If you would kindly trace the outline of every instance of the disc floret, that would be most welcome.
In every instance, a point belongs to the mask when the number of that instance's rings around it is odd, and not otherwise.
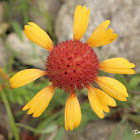
[[[48,76],[51,82],[57,87],[66,91],[71,92],[75,91],[76,89],[81,90],[85,87],[89,85],[87,84],[94,82],[94,80],[96,77],[98,73],[99,66],[98,59],[95,52],[94,51],[88,44],[80,42],[81,41],[65,41],[67,42],[63,42],[54,47],[54,48],[50,53],[50,54],[47,59],[47,66],[46,70],[48,74]]]

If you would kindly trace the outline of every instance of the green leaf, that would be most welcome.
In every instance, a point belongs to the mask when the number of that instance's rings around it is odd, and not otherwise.
[[[54,139],[55,140],[62,140],[64,136],[65,131],[63,127],[62,127],[60,128],[59,128],[57,133]]]
[[[10,105],[7,99],[6,94],[6,93],[2,91],[1,94],[2,99],[5,105],[6,110],[9,118],[10,123],[13,133],[15,140],[19,140],[20,138],[19,139],[18,127],[17,129],[16,124],[14,118],[14,117],[11,110]]]
[[[116,74],[115,77],[115,79],[119,81],[126,86],[127,89],[128,83],[129,82],[127,82],[125,77],[123,76],[125,75]]]
[[[119,106],[130,109],[131,107],[128,103],[117,100],[116,101],[117,106]],[[129,97],[128,100],[130,102],[129,100],[131,99]]]
[[[137,87],[140,83],[140,76],[136,76],[132,78],[129,83],[129,86],[131,90],[134,89],[138,88]]]
[[[87,124],[87,123],[90,119],[95,120],[101,119],[93,112],[93,111],[90,106],[88,101],[87,103],[86,101],[86,103],[81,104],[82,115],[82,119],[80,124],[79,127],[78,127],[74,130],[78,130]]]
[[[118,124],[117,126],[109,138],[109,140],[114,140],[121,127],[124,123],[126,121],[127,117],[124,117]]]
[[[138,125],[140,126],[140,115],[136,115],[130,114],[128,115],[128,119],[132,121]]]
[[[19,25],[21,24],[16,23],[18,22],[12,21],[10,23],[15,32],[19,38],[23,41],[22,30],[21,26]]]
[[[132,132],[129,127],[128,123],[127,123],[125,128],[123,132],[122,139],[125,140],[134,140],[134,138]]]
[[[40,131],[43,133],[50,133],[54,132],[57,128],[57,126],[55,122],[54,122],[50,124],[43,130]]]
[[[43,121],[41,122],[40,123],[37,128],[41,130],[41,129],[45,128],[44,129],[52,122],[58,117],[60,116],[61,113],[62,115],[62,111],[58,112],[54,114],[50,114],[52,115],[48,117]]]
[[[64,126],[64,113],[62,113],[57,120],[57,124],[60,126]]]
[[[18,123],[16,123],[16,126],[25,128],[26,129],[35,133],[39,133],[37,134],[41,133],[44,134],[54,132],[57,128],[56,122],[55,124],[54,122],[52,123],[45,128],[46,129],[41,130],[34,128],[24,124]]]

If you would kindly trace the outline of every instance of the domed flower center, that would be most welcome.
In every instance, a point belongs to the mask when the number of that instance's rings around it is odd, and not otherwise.
[[[65,41],[67,42],[63,42],[54,47],[52,51],[50,53],[47,59],[47,66],[46,70],[50,79],[50,80],[54,85],[55,86],[66,91],[70,92],[74,92],[76,89],[81,90],[85,87],[89,85],[89,83],[93,83],[98,73],[99,65],[98,59],[94,51],[93,50],[88,44],[80,42],[81,41]]]

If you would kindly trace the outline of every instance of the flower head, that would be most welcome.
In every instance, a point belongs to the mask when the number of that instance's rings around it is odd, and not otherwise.
[[[69,92],[75,92],[76,89],[80,90],[90,84],[88,83],[93,83],[98,73],[99,65],[98,59],[95,53],[91,47],[90,48],[88,44],[78,41],[74,40],[75,41],[69,41],[63,42],[54,47],[54,48],[50,53],[50,54],[47,59],[47,66],[46,70],[48,74],[49,75],[47,75],[54,86],[59,87],[59,88]]]
[[[127,90],[123,84],[116,80],[112,78],[100,76],[97,76],[99,69],[103,71],[111,73],[124,74],[133,74],[136,72],[132,69],[136,66],[124,58],[112,58],[99,63],[99,61],[96,54],[92,48],[97,47],[108,44],[115,40],[117,38],[117,34],[113,33],[113,29],[107,29],[110,23],[109,19],[105,21],[99,25],[89,38],[86,43],[80,41],[84,34],[88,25],[89,19],[90,9],[88,9],[84,6],[78,5],[75,11],[73,26],[73,40],[63,42],[53,47],[53,44],[50,38],[46,32],[42,30],[39,26],[31,22],[27,23],[30,25],[25,25],[25,35],[32,41],[38,45],[51,52],[50,53],[47,59],[46,66],[46,70],[44,71],[36,69],[31,69],[23,70],[19,72],[9,80],[13,88],[21,87],[44,75],[48,77],[52,83],[52,85],[44,88],[40,92],[36,94],[33,98],[28,104],[24,106],[23,110],[29,109],[28,114],[33,114],[33,117],[39,117],[48,106],[53,96],[56,87],[63,89],[70,94],[67,100],[65,108],[65,130],[73,130],[74,128],[79,126],[82,117],[81,112],[80,105],[75,93],[77,88],[79,91],[86,87],[88,91],[88,96],[91,107],[94,111],[100,118],[104,118],[104,112],[109,112],[110,110],[108,106],[116,107],[116,101],[112,98],[122,101],[126,101],[128,96]],[[101,87],[101,89],[95,88],[90,85],[95,82]]]

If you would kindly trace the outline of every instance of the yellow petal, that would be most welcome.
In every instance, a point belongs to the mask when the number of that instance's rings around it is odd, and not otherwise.
[[[11,83],[12,88],[17,88],[25,85],[31,82],[44,75],[46,75],[46,72],[41,70],[35,69],[25,69],[27,70],[23,70],[14,75],[9,81],[9,83]]]
[[[135,72],[135,71],[129,68],[134,68],[135,66],[134,64],[129,62],[127,59],[123,58],[113,58],[106,60],[100,63],[100,69],[106,72],[112,73],[123,74],[134,74]]]
[[[80,40],[84,34],[87,28],[89,20],[90,10],[91,9],[87,10],[87,9],[84,5],[83,9],[81,5],[78,5],[76,8],[74,16],[73,27],[73,40]]]
[[[30,102],[26,104],[23,108],[23,110],[25,110],[29,109],[29,110],[27,114],[32,114],[33,112],[33,117],[39,117],[44,111],[48,106],[53,96],[55,88],[54,86],[50,86],[48,87],[47,87],[43,89],[34,96]]]
[[[92,47],[97,47],[102,46],[108,44],[112,42],[117,38],[117,34],[113,34],[113,29],[111,28],[107,30],[106,30],[109,24],[110,24],[110,20],[107,20],[105,21],[97,27],[97,28],[92,34],[89,38],[87,42],[88,45]]]
[[[99,35],[99,31],[102,32],[106,30],[110,23],[110,20],[107,20],[105,21],[98,26],[95,30],[92,35],[95,34]]]
[[[135,74],[135,71],[132,69],[109,69],[105,68],[105,69],[102,68],[103,71],[110,73],[123,74]]]
[[[99,99],[103,108],[103,112],[104,111],[108,113],[110,112],[110,110],[108,106],[103,102],[102,103],[100,99]]]
[[[32,22],[27,23],[30,25],[25,25],[25,27],[24,32],[28,39],[35,43],[41,47],[49,51],[51,51],[53,47],[53,45],[52,41],[46,32],[39,27],[39,26]]]
[[[116,105],[116,103],[113,98],[112,98],[105,93],[99,89],[89,86],[87,88],[89,89],[87,90],[93,94],[96,94],[96,96],[98,99],[98,101],[101,106],[100,106],[102,110],[103,110],[108,113],[110,110],[108,106],[107,105],[117,106]]]
[[[65,128],[68,132],[69,129],[72,130],[76,127],[78,127],[81,121],[81,116],[82,118],[81,112],[80,105],[78,100],[75,94],[76,93],[70,93],[72,94],[68,97],[65,108]]]
[[[94,90],[97,94],[101,101],[110,106],[115,107],[116,105],[116,103],[114,99],[101,90],[96,88],[94,88]],[[92,88],[93,88],[93,87],[92,86]]]
[[[95,80],[104,91],[111,96],[117,99],[122,101],[126,101],[127,99],[125,98],[129,96],[128,95],[126,88],[123,84],[116,80],[112,78],[106,77],[97,77]]]
[[[104,118],[103,107],[100,101],[98,96],[94,90],[89,86],[87,89],[88,89],[88,97],[90,104],[90,105],[93,110],[97,115],[98,117],[103,118]]]

